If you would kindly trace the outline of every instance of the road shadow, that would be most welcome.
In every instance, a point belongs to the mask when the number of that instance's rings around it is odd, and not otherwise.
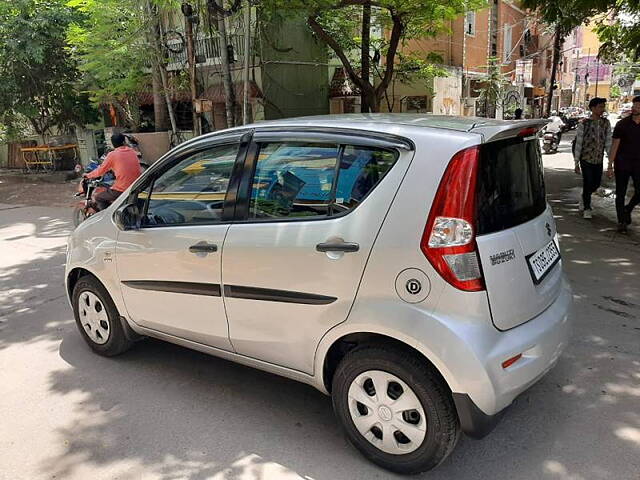
[[[70,232],[71,226],[69,221],[58,218],[60,209],[32,208],[16,208],[0,211],[0,248],[4,253],[0,260],[0,349],[16,343],[27,343],[45,338],[56,339],[58,324],[47,322],[50,309],[59,302],[65,302],[64,277],[65,251],[66,238]]]
[[[308,386],[159,341],[145,340],[123,356],[107,359],[93,354],[75,329],[70,309],[66,311],[62,279],[64,247],[49,247],[46,241],[63,239],[68,230],[55,219],[40,219],[42,224],[26,234],[7,230],[3,242],[25,245],[24,234],[34,238],[37,258],[16,260],[0,272],[0,291],[15,289],[15,296],[1,306],[8,327],[0,331],[0,347],[17,346],[44,339],[52,342],[66,366],[48,374],[48,396],[72,402],[70,420],[55,431],[59,446],[38,464],[43,478],[77,477],[79,469],[99,472],[111,468],[121,469],[116,478],[206,479],[274,478],[281,479],[304,477],[316,480],[398,478],[365,461],[345,440],[331,411],[330,399]],[[438,469],[414,479],[559,479],[566,480],[633,479],[640,469],[640,292],[640,250],[630,237],[610,237],[610,232],[580,221],[566,197],[575,184],[570,170],[547,171],[550,201],[554,206],[561,239],[564,267],[572,280],[575,302],[573,342],[552,371],[517,400],[493,433],[479,442],[463,437],[455,451]]]

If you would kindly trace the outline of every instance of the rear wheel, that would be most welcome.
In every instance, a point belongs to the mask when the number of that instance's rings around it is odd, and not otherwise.
[[[85,276],[80,279],[74,287],[72,299],[74,313],[77,326],[84,339],[94,352],[104,356],[114,356],[122,353],[129,349],[133,344],[125,335],[116,306],[103,285],[94,276]]]
[[[381,346],[361,347],[347,354],[338,367],[332,383],[332,395],[334,409],[343,426],[350,441],[365,457],[384,468],[398,473],[411,474],[427,471],[439,465],[454,449],[460,434],[460,428],[451,394],[438,375],[416,356],[399,349]]]

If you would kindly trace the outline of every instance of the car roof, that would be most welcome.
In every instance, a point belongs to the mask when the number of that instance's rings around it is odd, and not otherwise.
[[[518,131],[528,128],[540,128],[549,121],[545,119],[521,120],[501,120],[478,117],[455,116],[424,114],[394,113],[365,113],[363,114],[345,114],[310,116],[258,122],[254,126],[282,127],[309,126],[343,128],[359,128],[376,132],[390,132],[392,128],[394,133],[398,135],[402,134],[400,126],[453,130],[459,132],[482,134],[484,142],[508,136],[509,131]]]
[[[371,113],[367,114],[347,114],[298,117],[275,120],[261,121],[254,123],[223,130],[219,130],[196,138],[182,144],[183,148],[195,143],[227,134],[239,134],[254,129],[258,132],[291,128],[296,130],[313,128],[349,131],[359,130],[402,137],[409,139],[423,130],[432,129],[454,131],[459,135],[467,135],[479,137],[480,143],[484,143],[517,136],[522,132],[532,128],[539,129],[547,123],[547,119],[519,120],[512,120],[508,121],[477,117],[452,116],[425,114],[393,113]]]
[[[453,116],[425,114],[395,113],[362,113],[358,114],[340,114],[309,116],[259,122],[258,125],[284,126],[312,124],[316,125],[343,124],[366,124],[377,123],[389,125],[401,125],[454,130],[464,132],[469,132],[475,128],[480,127],[511,125],[513,122],[477,117]]]

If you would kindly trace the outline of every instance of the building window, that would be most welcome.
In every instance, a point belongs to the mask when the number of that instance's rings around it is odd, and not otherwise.
[[[470,36],[475,36],[476,30],[475,24],[476,22],[476,13],[472,11],[466,13],[465,20],[465,33]]]
[[[512,25],[506,24],[504,26],[503,49],[503,59],[505,63],[510,63],[512,55]]]

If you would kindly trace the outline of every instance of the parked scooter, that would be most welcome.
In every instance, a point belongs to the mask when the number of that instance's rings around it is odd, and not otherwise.
[[[552,153],[556,153],[558,151],[559,141],[557,133],[551,132],[545,132],[543,135],[543,151],[548,154]]]

